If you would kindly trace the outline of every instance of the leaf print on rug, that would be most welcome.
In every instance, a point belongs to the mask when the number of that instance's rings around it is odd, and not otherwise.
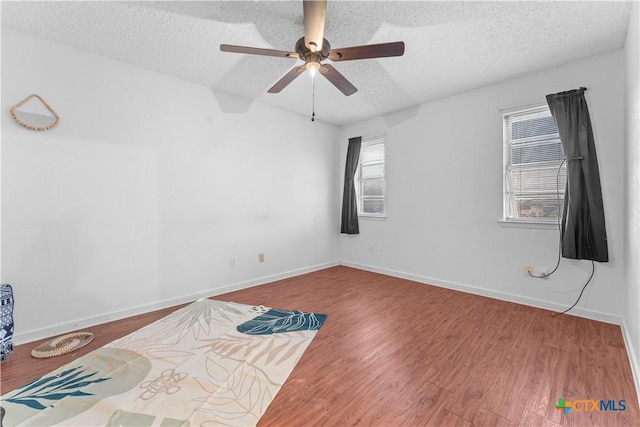
[[[265,313],[258,316],[237,326],[237,331],[245,334],[254,335],[264,335],[289,332],[320,329],[327,316],[326,314],[314,313],[309,313],[293,310],[292,311],[276,309],[270,309]]]
[[[147,425],[198,426],[202,427],[218,425],[246,427],[256,425],[314,338],[327,315],[274,309],[267,307],[206,299],[200,299],[163,318],[81,357],[34,382],[0,397],[0,407],[4,409],[3,426],[33,427],[49,425],[64,426]]]
[[[80,416],[86,412],[93,412],[94,406],[104,399],[131,391],[138,392],[138,386],[151,370],[151,362],[139,353],[125,349],[107,348],[103,347],[87,354],[60,368],[26,385],[3,396],[1,402],[5,411],[4,426],[19,426],[68,425],[94,425],[94,423],[69,422],[70,419]]]
[[[198,380],[201,387],[207,391],[208,395],[194,400],[198,403],[197,411],[202,413],[205,419],[213,425],[255,425],[270,403],[282,384],[269,378],[264,370],[246,363],[240,363],[229,366],[224,360],[220,360],[214,355],[210,354],[207,360],[207,371],[209,375],[209,380],[202,378]]]
[[[155,345],[174,346],[188,338],[195,341],[202,340],[207,340],[209,335],[216,334],[221,330],[226,330],[245,319],[245,313],[249,307],[245,306],[245,312],[239,309],[243,305],[207,299],[200,299],[170,314],[164,318],[162,323],[155,322],[140,329],[134,333],[111,342],[110,346],[125,346],[129,348],[134,342],[144,347],[151,343]]]
[[[60,375],[48,376],[41,378],[24,387],[17,393],[11,397],[6,399],[7,402],[11,402],[28,406],[34,409],[45,409],[50,406],[52,401],[57,401],[70,396],[88,396],[92,394],[84,392],[80,389],[90,384],[102,382],[111,378],[95,378],[97,372],[87,373],[79,367],[75,367],[62,372]]]
[[[231,334],[225,335],[207,345],[211,352],[222,358],[232,360],[245,361],[252,365],[259,365],[265,367],[271,363],[275,363],[276,366],[294,356],[301,346],[308,345],[309,341],[309,336],[301,331],[284,334],[269,334],[273,336],[266,337],[265,335],[241,336]]]

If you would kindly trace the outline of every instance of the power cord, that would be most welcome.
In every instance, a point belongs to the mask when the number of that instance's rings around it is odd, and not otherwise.
[[[531,273],[531,271],[528,272],[529,276],[535,278],[547,278],[558,270],[561,259],[561,255],[563,235],[561,224],[561,216],[559,178],[562,167],[567,160],[565,157],[558,168],[556,179],[556,189],[558,209],[557,222],[559,234],[559,239],[557,263],[556,264],[552,271],[541,275],[535,275]],[[591,258],[592,270],[590,275],[586,282],[583,286],[579,295],[575,302],[567,309],[561,312],[552,313],[552,316],[556,316],[565,314],[575,307],[580,300],[586,288],[591,281],[595,273],[595,262]],[[587,238],[586,242],[591,256],[591,248],[587,233]],[[582,160],[583,156],[581,156],[571,160]],[[588,228],[590,225],[590,219],[589,217]],[[570,196],[570,194],[565,196]]]
[[[561,259],[562,238],[561,217],[561,211],[562,209],[560,199],[560,174],[561,170],[567,159],[565,158],[561,163],[557,170],[556,183],[556,190],[558,210],[557,219],[557,225],[559,234],[558,245],[558,252],[557,261],[555,266],[551,272],[545,273],[541,275],[535,275],[530,271],[528,272],[529,276],[536,278],[546,278],[550,276],[557,271],[559,267]]]
[[[572,306],[562,312],[552,313],[552,316],[556,316],[561,315],[566,313],[572,309],[577,305],[581,298],[585,289],[591,281],[594,275],[595,271],[595,263],[592,259],[591,261],[592,265],[592,271],[587,281],[582,288],[581,292],[580,292],[579,296]]]
[[[587,281],[582,288],[580,293],[577,299],[571,307],[562,312],[558,313],[553,313],[552,316],[555,316],[567,313],[577,305],[581,298],[585,289],[591,281],[595,273],[595,262],[591,258],[592,267],[592,271]],[[588,232],[586,236],[586,241],[587,247],[589,251],[589,255],[593,258],[592,255],[592,250],[590,245],[589,236]],[[591,228],[590,227],[590,215],[587,222],[587,229]]]

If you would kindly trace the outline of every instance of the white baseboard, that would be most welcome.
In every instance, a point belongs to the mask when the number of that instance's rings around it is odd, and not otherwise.
[[[390,276],[445,288],[488,297],[505,301],[513,302],[538,308],[559,312],[566,310],[568,306],[561,305],[556,303],[504,292],[489,289],[470,285],[447,281],[425,276],[389,269],[348,261],[342,261],[341,265],[374,272]],[[579,308],[573,308],[570,314],[576,316],[618,325],[621,323],[621,318],[613,314]]]
[[[113,321],[162,309],[185,303],[191,302],[203,297],[210,297],[226,293],[272,282],[340,265],[338,260],[302,268],[236,283],[217,288],[150,303],[108,313],[88,317],[70,322],[61,323],[38,329],[16,333],[13,339],[15,346],[51,337]]]
[[[630,333],[623,316],[621,326],[622,333],[629,360],[634,381],[635,384],[637,397],[640,406],[640,359],[637,359],[640,355],[636,354],[630,334]]]

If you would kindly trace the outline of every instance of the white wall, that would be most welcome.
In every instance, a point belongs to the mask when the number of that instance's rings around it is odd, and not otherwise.
[[[214,92],[207,88],[27,35],[2,27],[2,283],[12,283],[15,294],[16,342],[20,343],[120,317],[337,264],[339,226],[334,215],[337,209],[336,127],[317,121],[311,124],[310,119]],[[47,132],[28,131],[10,119],[9,109],[31,93],[39,93],[62,117],[59,127]],[[230,268],[230,257],[237,257],[237,268]],[[257,263],[260,252],[265,254],[265,263]],[[247,111],[235,114],[222,111]]]
[[[547,308],[560,309],[569,307],[577,297],[591,270],[589,261],[563,260],[557,273],[547,279],[525,278],[522,266],[554,266],[557,255],[558,229],[539,229],[508,227],[497,223],[502,214],[502,108],[545,102],[545,95],[584,86],[593,124],[602,184],[610,255],[610,262],[597,264],[596,276],[573,313],[617,323],[623,311],[624,243],[623,213],[624,187],[624,50],[613,52],[557,67],[422,105],[417,108],[341,128],[340,163],[344,165],[348,137],[386,133],[387,220],[383,221],[360,220],[360,236],[342,235],[340,243],[341,259],[344,264],[443,286]]]
[[[625,282],[626,286],[624,295],[625,305],[622,320],[622,326],[638,393],[640,398],[640,84],[640,63],[639,59],[640,45],[640,8],[638,2],[633,2],[625,48],[626,54],[626,87],[625,96],[626,104],[625,115],[626,119],[625,134],[625,189],[624,226],[626,231],[624,235],[625,251]]]

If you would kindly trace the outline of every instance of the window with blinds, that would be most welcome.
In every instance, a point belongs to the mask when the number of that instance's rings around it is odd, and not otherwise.
[[[358,201],[358,214],[361,216],[372,216],[385,217],[385,155],[384,136],[376,136],[378,137],[363,138],[362,141],[358,168],[356,172],[357,181],[356,190]]]
[[[562,210],[566,181],[566,161],[556,126],[547,105],[509,113],[504,115],[504,219],[538,222],[556,221]]]

